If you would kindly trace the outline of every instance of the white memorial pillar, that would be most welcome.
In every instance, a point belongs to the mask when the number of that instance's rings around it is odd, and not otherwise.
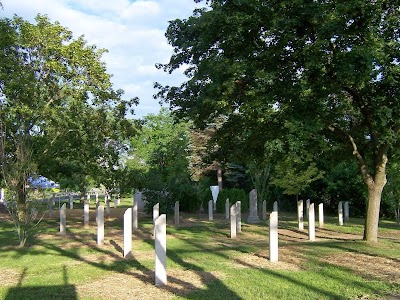
[[[110,218],[110,197],[107,193],[105,196],[106,208],[106,217],[109,218]]]
[[[60,234],[62,235],[66,235],[66,204],[64,203],[61,208],[60,211]]]
[[[90,193],[87,193],[87,201],[90,205],[90,201],[91,197]]]
[[[179,201],[177,201],[175,202],[174,213],[174,220],[175,226],[179,226],[179,218],[180,220],[179,211]]]
[[[97,244],[99,245],[103,245],[104,243],[104,206],[100,205],[98,208],[98,212],[97,229]]]
[[[230,214],[230,204],[229,199],[230,198],[226,199],[225,206],[225,212],[226,218],[228,221]]]
[[[324,218],[323,203],[321,203],[318,205],[319,209],[319,228],[324,228]]]
[[[219,191],[219,186],[217,185],[215,186],[210,186],[210,191],[211,189],[214,204],[213,209],[214,210],[216,210],[216,202],[218,197]]]
[[[241,232],[241,201],[237,201],[236,204],[236,230],[237,232]]]
[[[260,220],[258,215],[257,202],[257,191],[258,190],[254,189],[250,191],[249,196],[249,214],[247,220],[248,223],[252,224],[256,224],[260,223]]]
[[[4,203],[4,190],[2,187],[0,190],[0,203]]]
[[[210,200],[208,203],[208,215],[209,221],[213,220],[213,200]]]
[[[132,256],[132,208],[129,208],[125,211],[124,216],[124,258],[131,258]]]
[[[118,204],[118,200],[116,196],[114,194],[114,201],[113,199],[114,207],[115,208],[117,208]]]
[[[73,196],[74,195],[70,194],[69,199],[69,208],[72,209],[73,209],[73,205],[74,207],[73,202]]]
[[[271,262],[277,262],[278,260],[278,212],[273,210],[270,214],[269,225],[269,258]]]
[[[155,235],[155,228],[156,220],[159,216],[159,203],[158,203],[153,206],[153,238]]]
[[[298,221],[298,227],[299,231],[304,231],[304,214],[303,210],[304,208],[303,204],[303,200],[300,200],[298,201],[297,202]]]
[[[340,226],[344,225],[343,224],[343,203],[341,200],[338,204],[338,221]]]
[[[230,225],[231,239],[236,238],[237,228],[236,211],[236,204],[233,204],[230,208]]]
[[[273,204],[273,211],[274,211],[278,212],[278,203],[276,200]]]
[[[132,228],[133,230],[137,230],[138,228],[138,205],[137,201],[134,200],[132,212]]]
[[[350,202],[346,201],[344,203],[344,221],[347,222],[349,221],[349,203]]]
[[[84,205],[84,227],[88,227],[89,225],[89,203],[85,202]]]
[[[310,205],[308,215],[308,222],[309,240],[311,241],[315,241],[315,216],[314,203],[313,203],[311,204]]]
[[[166,260],[166,215],[162,213],[155,221],[155,286],[167,285]]]
[[[262,216],[263,220],[266,220],[267,218],[267,213],[266,204],[266,200],[263,200],[262,205]]]

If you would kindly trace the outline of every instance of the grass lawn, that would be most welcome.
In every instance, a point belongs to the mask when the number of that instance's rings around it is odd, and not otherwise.
[[[304,232],[297,231],[296,214],[281,213],[279,217],[279,263],[269,263],[268,230],[266,220],[256,225],[245,224],[246,215],[242,216],[242,231],[235,240],[229,238],[229,224],[223,215],[216,215],[211,223],[205,214],[182,214],[179,228],[173,227],[173,216],[168,216],[167,235],[167,265],[168,285],[164,287],[154,287],[154,243],[152,237],[152,218],[143,214],[139,215],[139,230],[133,232],[133,259],[122,258],[123,237],[122,232],[123,213],[132,200],[124,199],[119,207],[111,210],[111,216],[105,223],[105,245],[96,246],[95,210],[93,204],[90,213],[90,228],[83,228],[83,209],[77,208],[67,211],[67,237],[59,234],[58,211],[54,211],[52,218],[45,217],[39,227],[40,232],[23,248],[19,248],[8,214],[0,214],[0,299],[219,299],[400,299],[400,226],[394,222],[382,221],[379,234],[380,243],[362,242],[363,220],[352,219],[343,226],[338,226],[336,218],[325,216],[325,229],[316,228],[317,241],[313,242],[308,241],[307,225]]]

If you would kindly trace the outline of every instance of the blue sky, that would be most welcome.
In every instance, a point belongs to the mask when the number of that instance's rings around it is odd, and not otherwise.
[[[135,119],[150,113],[158,113],[160,106],[151,96],[157,91],[153,89],[153,82],[157,81],[164,84],[178,84],[186,79],[180,72],[175,72],[172,76],[154,68],[156,63],[167,63],[172,53],[172,48],[168,45],[164,35],[169,21],[177,18],[184,19],[190,17],[194,8],[205,4],[197,4],[192,0],[140,0],[136,1],[122,0],[107,1],[103,0],[1,0],[4,9],[0,11],[0,17],[11,17],[16,14],[32,22],[38,13],[47,14],[52,21],[58,21],[73,32],[75,36],[84,35],[89,44],[94,44],[100,48],[105,48],[110,51],[104,55],[103,60],[107,63],[108,72],[114,75],[113,80],[115,90],[121,88],[125,90],[125,97],[130,98],[136,96],[140,98],[140,103],[135,109]]]

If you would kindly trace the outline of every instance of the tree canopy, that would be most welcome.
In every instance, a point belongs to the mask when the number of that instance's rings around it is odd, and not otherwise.
[[[37,15],[35,25],[16,16],[12,19],[0,19],[0,101],[1,163],[3,180],[9,189],[14,193],[18,208],[18,219],[23,223],[29,212],[26,201],[28,178],[39,171],[44,175],[70,172],[85,176],[89,172],[99,171],[97,166],[95,170],[93,165],[111,168],[116,159],[104,161],[110,154],[109,149],[117,150],[116,132],[127,129],[130,125],[124,117],[131,105],[137,103],[137,99],[122,100],[123,90],[113,90],[111,75],[107,73],[105,64],[101,59],[104,49],[98,49],[93,45],[88,45],[83,36],[74,39],[72,32],[62,26],[57,22],[51,23],[47,16]]]
[[[211,0],[208,8],[197,10],[188,19],[171,21],[166,33],[168,40],[175,50],[168,64],[158,66],[171,73],[184,65],[188,66],[185,72],[189,79],[178,87],[155,85],[159,90],[158,97],[167,102],[174,108],[179,116],[190,118],[200,125],[209,122],[222,115],[227,119],[221,130],[250,146],[256,140],[256,154],[262,156],[269,141],[285,134],[281,129],[286,121],[303,125],[298,130],[310,136],[318,136],[321,143],[339,143],[355,157],[368,192],[368,197],[364,239],[371,241],[377,241],[379,213],[382,191],[386,183],[386,165],[392,150],[398,143],[400,123],[399,81],[400,77],[400,20],[399,1],[374,1],[352,0],[343,2],[331,1],[265,1],[257,0],[245,1],[235,0],[231,1]]]

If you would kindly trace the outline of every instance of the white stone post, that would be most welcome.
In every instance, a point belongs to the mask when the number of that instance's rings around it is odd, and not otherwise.
[[[118,200],[116,196],[114,194],[114,201],[113,199],[114,207],[115,208],[117,208],[118,204]]]
[[[87,195],[87,201],[90,205],[90,202],[91,196],[89,192]]]
[[[167,285],[166,260],[166,215],[162,213],[155,221],[155,286]]]
[[[318,205],[319,209],[319,228],[324,228],[324,218],[323,203],[321,203]]]
[[[98,199],[99,195],[97,191],[95,195],[95,200],[97,204],[99,201],[99,197]]]
[[[49,200],[49,217],[52,218],[53,216],[53,209],[55,197],[55,194],[52,194],[52,196]]]
[[[174,220],[175,226],[179,226],[180,213],[179,212],[179,201],[177,201],[175,202],[174,213]]]
[[[158,203],[153,206],[153,238],[155,235],[155,228],[156,220],[159,216],[159,203]]]
[[[69,208],[72,209],[73,209],[73,205],[74,207],[73,202],[73,196],[74,195],[70,194],[69,199]]]
[[[105,196],[106,208],[106,217],[109,218],[110,218],[110,199],[109,195],[106,194]]]
[[[299,231],[304,231],[304,214],[303,210],[304,208],[303,204],[303,200],[300,200],[298,201],[297,202],[298,221],[298,227]]]
[[[209,221],[213,220],[213,200],[210,200],[208,203],[208,213]]]
[[[230,214],[230,204],[229,199],[230,198],[226,199],[225,206],[225,212],[226,218],[228,221]]]
[[[349,203],[350,202],[346,201],[344,203],[344,221],[347,222],[349,221]]]
[[[218,197],[219,191],[219,186],[217,185],[215,186],[210,186],[210,190],[211,190],[214,203],[213,208],[213,210],[216,210],[216,202]]]
[[[273,204],[273,211],[274,211],[278,212],[278,203],[276,200]]]
[[[3,203],[4,201],[4,190],[2,187],[0,190],[0,203]]]
[[[125,211],[124,216],[124,258],[131,258],[132,256],[132,208],[129,208]]]
[[[258,215],[257,202],[257,191],[258,190],[254,189],[249,193],[249,214],[247,220],[247,222],[251,224],[255,224],[260,223],[260,220]]]
[[[313,203],[311,204],[310,205],[308,215],[308,222],[309,240],[311,241],[315,241],[315,214],[314,203]]]
[[[339,219],[338,221],[340,226],[344,225],[343,224],[343,203],[341,200],[338,204],[338,219]]]
[[[88,227],[89,225],[89,203],[85,202],[84,205],[84,227]]]
[[[309,209],[310,205],[310,199],[307,199],[306,202],[306,217],[308,218]]]
[[[273,210],[270,214],[269,223],[269,258],[271,262],[277,262],[278,260],[278,212]]]
[[[60,234],[62,235],[66,235],[66,204],[64,203],[61,208],[60,211]]]
[[[137,230],[138,228],[138,205],[137,201],[134,200],[132,212],[132,228],[133,230]]]
[[[230,225],[231,239],[236,238],[237,228],[236,212],[236,208],[237,208],[236,204],[233,204],[230,208]]]
[[[100,205],[98,208],[98,212],[97,229],[97,244],[99,245],[103,245],[104,243],[104,206]]]
[[[241,232],[241,201],[237,201],[236,204],[236,222],[237,222],[236,226],[236,230],[237,232]]]
[[[267,213],[266,204],[266,200],[263,200],[262,205],[262,216],[263,220],[266,220],[267,218]]]

